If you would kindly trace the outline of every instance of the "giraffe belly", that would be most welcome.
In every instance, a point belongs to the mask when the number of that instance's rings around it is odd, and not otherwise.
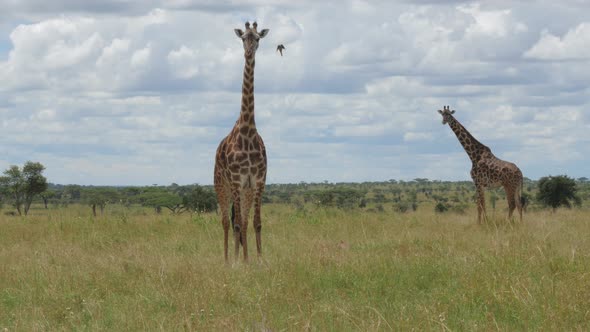
[[[487,185],[487,187],[493,189],[501,187],[503,185],[499,182],[491,182],[491,183]]]
[[[255,187],[256,181],[255,177],[251,174],[241,174],[240,179],[240,185],[242,189],[254,189]]]

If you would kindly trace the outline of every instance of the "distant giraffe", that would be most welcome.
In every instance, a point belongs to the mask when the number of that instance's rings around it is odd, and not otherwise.
[[[232,219],[235,244],[235,256],[238,257],[240,244],[242,245],[244,261],[248,261],[247,231],[249,211],[254,202],[254,215],[253,222],[256,235],[257,252],[259,257],[261,256],[261,219],[260,212],[262,197],[265,186],[267,166],[267,159],[265,147],[262,139],[256,130],[254,111],[254,77],[255,55],[260,39],[266,36],[269,30],[257,31],[257,22],[253,23],[251,29],[249,21],[245,25],[245,31],[235,28],[235,33],[243,42],[245,61],[240,115],[231,132],[220,143],[216,153],[214,176],[214,184],[222,216],[222,223],[224,231],[224,251],[225,261],[228,262],[228,235],[230,221],[229,217],[230,205],[232,206],[232,215],[236,214]]]
[[[478,141],[452,116],[456,112],[447,106],[442,109],[437,111],[444,117],[442,121],[443,125],[448,123],[462,145],[472,162],[471,176],[476,187],[477,193],[478,223],[482,223],[482,216],[486,220],[485,201],[485,188],[490,188],[502,186],[505,190],[509,208],[508,219],[512,218],[513,211],[517,207],[520,217],[520,221],[522,221],[522,207],[521,196],[523,181],[523,176],[521,171],[515,164],[501,160],[494,156],[489,147],[484,145]]]

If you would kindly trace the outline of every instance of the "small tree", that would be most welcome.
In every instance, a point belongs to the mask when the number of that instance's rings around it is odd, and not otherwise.
[[[142,194],[140,198],[143,205],[153,207],[157,213],[161,213],[162,207],[169,209],[173,214],[177,214],[182,212],[185,208],[182,203],[182,197],[174,193],[169,192],[164,190],[157,190],[153,191],[150,191]]]
[[[57,196],[57,194],[54,190],[48,189],[41,193],[40,194],[40,195],[44,203],[45,209],[48,209],[48,202],[53,199]]]
[[[386,198],[384,194],[381,192],[375,192],[373,195],[373,201],[376,203],[381,204],[385,202],[386,202]]]
[[[182,204],[184,208],[192,213],[194,212],[198,213],[215,211],[217,208],[217,200],[215,192],[211,190],[205,190],[200,186],[196,186],[187,194],[183,195],[182,200]]]
[[[363,209],[366,208],[367,204],[367,200],[364,198],[362,198],[359,204],[359,208]]]
[[[417,211],[418,205],[417,192],[416,190],[412,190],[409,194],[409,204],[414,212]],[[424,183],[428,182],[428,179],[422,179],[418,178],[415,180],[420,182],[418,183]]]
[[[93,215],[97,216],[96,208],[98,207],[102,215],[107,204],[107,203],[115,201],[118,199],[118,192],[113,189],[107,188],[87,188],[81,191],[81,196],[82,200],[92,208]]]
[[[66,206],[71,203],[78,202],[81,200],[82,192],[82,187],[78,185],[67,185],[63,190],[61,201],[62,205]]]
[[[400,202],[394,204],[394,210],[398,212],[403,213],[407,212],[409,208],[409,204],[406,202]]]
[[[555,211],[559,206],[564,206],[571,208],[572,204],[577,205],[581,205],[581,200],[577,195],[576,181],[564,175],[560,176],[550,176],[541,178],[538,183],[538,188],[537,199],[543,206],[551,207]]]
[[[13,165],[4,171],[4,176],[0,177],[0,183],[4,188],[4,189],[14,201],[14,204],[20,216],[23,214],[27,215],[34,197],[39,194],[47,190],[48,185],[47,180],[41,173],[46,169],[41,163],[35,162],[27,161],[21,170],[18,166]]]
[[[524,212],[527,212],[528,206],[530,205],[532,197],[530,196],[532,195],[526,192],[522,192],[521,195],[521,204]]]
[[[438,202],[435,207],[434,209],[436,213],[443,213],[447,211],[448,211],[448,207],[442,202]]]

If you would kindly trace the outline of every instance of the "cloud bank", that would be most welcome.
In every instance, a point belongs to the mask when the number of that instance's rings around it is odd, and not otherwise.
[[[283,1],[262,0],[217,2],[213,1],[51,1],[26,0],[4,2],[0,22],[0,110],[2,126],[0,168],[34,159],[46,165],[48,180],[58,183],[101,184],[212,183],[213,158],[218,142],[229,132],[239,114],[244,49],[232,31],[249,19],[270,30],[257,52],[255,87],[257,126],[267,145],[269,160],[268,182],[365,181],[425,177],[433,179],[469,179],[470,161],[448,127],[442,127],[437,109],[450,104],[461,122],[501,158],[516,162],[530,179],[550,174],[587,175],[590,116],[587,110],[590,103],[590,19],[585,2],[475,2],[449,1],[442,2],[336,1],[287,4]],[[282,58],[274,50],[280,42],[288,48]]]

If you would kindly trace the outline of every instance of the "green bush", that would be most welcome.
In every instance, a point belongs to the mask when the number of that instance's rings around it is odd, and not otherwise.
[[[563,206],[571,208],[572,205],[581,206],[581,200],[577,195],[576,181],[562,174],[561,176],[552,176],[544,177],[539,180],[538,187],[537,200],[542,206],[551,207],[554,211],[559,207]]]
[[[443,213],[447,211],[449,209],[447,205],[442,202],[438,202],[435,207],[434,209],[436,213]]]
[[[399,202],[394,205],[394,210],[401,213],[404,213],[408,211],[410,207],[408,203],[404,202]]]

